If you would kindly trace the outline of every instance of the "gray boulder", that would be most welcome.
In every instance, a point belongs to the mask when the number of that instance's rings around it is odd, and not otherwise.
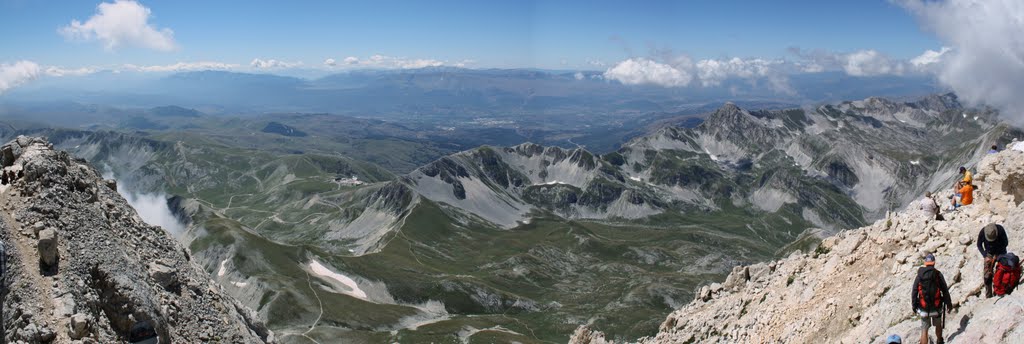
[[[52,266],[56,264],[58,260],[58,247],[56,231],[51,228],[39,231],[38,249],[40,257],[40,261],[46,266]]]
[[[70,326],[69,336],[73,339],[80,339],[87,335],[88,325],[88,317],[84,314],[79,313],[71,317]]]
[[[149,275],[160,285],[166,289],[171,288],[178,284],[177,275],[177,270],[169,265],[159,261],[149,263]]]

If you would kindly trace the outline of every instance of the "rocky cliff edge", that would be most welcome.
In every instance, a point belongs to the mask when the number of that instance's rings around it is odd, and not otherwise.
[[[225,294],[191,258],[189,253],[161,228],[146,224],[116,191],[115,181],[102,179],[96,169],[64,152],[55,150],[43,139],[22,136],[0,147],[0,162],[6,175],[15,177],[12,184],[4,177],[0,190],[0,236],[3,246],[0,322],[5,343],[113,343],[126,341],[131,328],[142,321],[152,324],[162,343],[198,343],[202,342],[273,343],[273,334],[259,321],[254,313]]]
[[[946,221],[937,221],[917,210],[915,204],[900,212],[895,212],[869,226],[845,231],[827,239],[813,252],[795,253],[784,259],[735,268],[725,281],[700,288],[695,300],[668,316],[655,336],[639,339],[640,343],[878,343],[891,334],[898,334],[910,342],[920,337],[920,320],[911,310],[910,297],[913,280],[925,254],[932,252],[937,256],[937,267],[945,275],[956,309],[947,315],[944,336],[948,343],[1000,343],[1018,341],[1024,333],[1024,291],[1003,297],[984,298],[982,275],[983,258],[975,247],[979,231],[988,223],[1000,223],[1005,227],[1010,240],[1009,250],[1018,254],[1024,253],[1024,160],[1024,151],[1007,150],[984,158],[977,167],[974,183],[978,186],[975,203],[945,215]],[[609,343],[604,334],[583,326],[576,331],[570,343]],[[936,197],[946,209],[951,191],[943,191]]]

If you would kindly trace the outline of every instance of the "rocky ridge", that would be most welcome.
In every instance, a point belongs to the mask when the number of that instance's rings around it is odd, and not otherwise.
[[[5,343],[108,343],[125,341],[133,324],[150,320],[163,342],[183,343],[216,342],[273,343],[274,337],[253,312],[225,294],[192,259],[191,254],[159,227],[147,225],[116,191],[116,182],[102,178],[93,167],[63,151],[57,151],[44,139],[21,136],[0,148],[0,166],[22,176],[12,184],[0,186],[0,239],[5,250],[0,270],[3,274],[1,315]]]
[[[931,252],[937,256],[937,268],[945,274],[956,310],[947,316],[945,338],[950,343],[986,343],[1007,342],[1024,334],[1024,294],[990,298],[983,298],[982,258],[975,247],[978,231],[988,223],[1003,223],[1010,239],[1009,251],[1021,252],[1024,246],[1024,154],[1020,151],[1009,150],[986,156],[978,166],[974,183],[979,187],[974,204],[946,214],[946,221],[936,221],[911,206],[901,212],[890,213],[870,226],[844,231],[825,240],[812,252],[794,253],[787,258],[772,262],[736,267],[723,283],[714,283],[700,287],[695,300],[669,315],[656,336],[640,339],[639,343],[875,343],[890,334],[898,334],[907,340],[916,340],[920,334],[920,320],[910,309],[910,288],[924,255]],[[606,335],[583,326],[577,330],[569,343],[607,343]],[[937,198],[943,201],[950,191]]]

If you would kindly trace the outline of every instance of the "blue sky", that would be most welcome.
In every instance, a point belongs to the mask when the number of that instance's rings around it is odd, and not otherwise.
[[[625,58],[685,54],[695,59],[758,58],[793,58],[786,48],[842,53],[871,49],[896,59],[910,59],[929,49],[937,50],[943,45],[932,35],[923,31],[910,12],[887,1],[592,1],[580,2],[558,1],[307,1],[285,2],[216,1],[146,1],[139,3],[152,11],[147,23],[156,29],[172,29],[175,49],[166,52],[142,46],[124,45],[109,49],[98,39],[70,39],[58,32],[76,19],[84,23],[97,13],[98,1],[45,2],[22,0],[0,0],[0,63],[27,60],[43,65],[67,68],[120,65],[159,65],[195,61],[213,61],[247,66],[255,58],[302,63],[305,68],[320,68],[328,57],[339,61],[350,56],[364,60],[376,54],[397,58],[434,60],[452,64],[462,62],[473,68],[499,68],[604,69]]]

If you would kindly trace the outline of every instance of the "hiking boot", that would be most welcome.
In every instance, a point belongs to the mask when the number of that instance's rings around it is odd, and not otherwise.
[[[990,298],[993,296],[992,293],[992,287],[987,285],[985,287],[985,298]]]

